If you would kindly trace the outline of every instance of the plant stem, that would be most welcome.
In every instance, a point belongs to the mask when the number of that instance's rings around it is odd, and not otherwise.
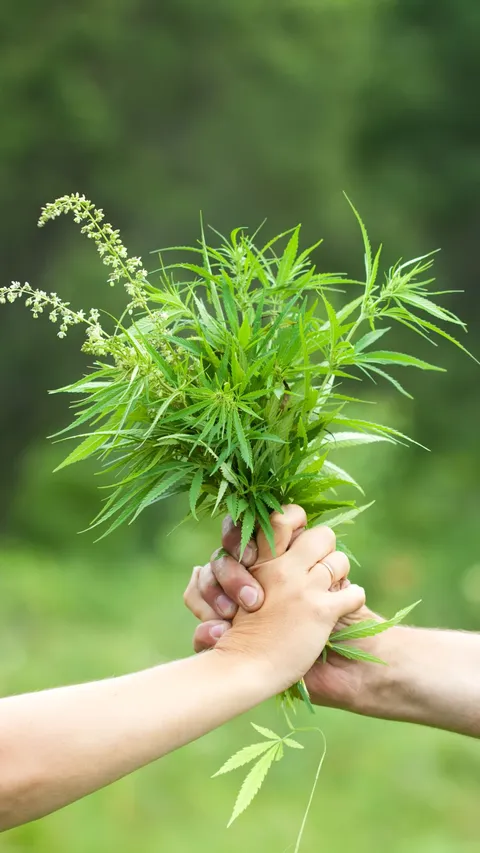
[[[324,733],[320,729],[316,729],[321,735],[323,742],[323,750],[317,768],[313,785],[308,802],[297,838],[294,853],[299,853],[301,843],[304,831],[312,803],[326,754],[327,747]]]

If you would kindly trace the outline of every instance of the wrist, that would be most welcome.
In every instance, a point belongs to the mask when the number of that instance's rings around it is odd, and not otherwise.
[[[415,629],[401,626],[395,626],[376,638],[374,654],[386,663],[385,665],[370,663],[359,663],[362,669],[358,687],[351,697],[348,710],[362,715],[386,719],[403,719],[405,714],[411,687],[411,679],[409,662],[410,658],[408,650],[411,632]]]
[[[252,706],[268,699],[290,686],[285,681],[285,675],[278,661],[274,660],[262,647],[260,642],[254,649],[242,642],[242,638],[237,638],[232,630],[212,650],[217,656],[219,670],[234,676],[235,683],[242,684],[246,694],[251,697]]]

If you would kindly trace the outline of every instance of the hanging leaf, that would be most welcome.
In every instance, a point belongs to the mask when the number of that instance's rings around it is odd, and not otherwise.
[[[265,727],[260,726],[252,722],[251,724],[254,729],[259,733],[266,738],[278,741],[281,737],[271,730]]]
[[[251,762],[257,758],[272,747],[271,741],[265,741],[252,744],[241,749],[227,760],[223,766],[214,774],[212,778],[228,773]]]
[[[246,777],[240,789],[228,826],[229,827],[245,810],[250,804],[260,789],[273,762],[275,761],[279,748],[279,744],[274,744],[257,762]]]

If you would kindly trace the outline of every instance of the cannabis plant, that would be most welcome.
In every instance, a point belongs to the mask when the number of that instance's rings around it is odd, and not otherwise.
[[[350,474],[333,461],[337,449],[374,442],[408,443],[409,438],[390,426],[353,417],[350,409],[359,401],[343,391],[343,380],[386,380],[401,394],[410,396],[390,369],[405,366],[431,372],[442,369],[413,355],[387,349],[383,343],[394,321],[430,340],[440,337],[465,348],[444,326],[463,332],[465,324],[437,302],[431,276],[432,254],[395,264],[380,275],[380,249],[373,254],[364,225],[353,205],[363,239],[366,271],[361,281],[343,274],[319,272],[311,258],[319,244],[299,249],[300,226],[283,233],[262,245],[259,236],[237,228],[226,238],[214,231],[208,242],[202,228],[197,246],[178,246],[159,253],[159,267],[147,273],[140,258],[129,256],[117,230],[105,222],[103,212],[79,194],[59,198],[42,210],[39,226],[63,214],[72,214],[109,269],[108,283],[123,283],[127,295],[124,313],[116,320],[98,309],[75,310],[58,296],[16,282],[0,290],[0,303],[23,299],[35,318],[46,312],[62,339],[73,325],[83,325],[86,333],[83,350],[95,359],[91,372],[59,391],[73,395],[73,420],[56,438],[76,437],[81,440],[60,467],[94,456],[108,478],[108,495],[91,527],[103,526],[104,536],[124,522],[132,523],[147,507],[181,493],[187,493],[191,517],[229,513],[241,529],[242,551],[258,526],[274,548],[269,513],[292,501],[305,507],[310,525],[322,520],[334,527],[351,522],[366,506],[357,506],[354,495],[363,490]],[[329,640],[331,649],[355,659],[366,654],[343,643],[363,635],[337,633]],[[303,683],[284,697],[285,701],[300,696],[309,701]],[[375,633],[380,627],[371,624],[362,630]]]

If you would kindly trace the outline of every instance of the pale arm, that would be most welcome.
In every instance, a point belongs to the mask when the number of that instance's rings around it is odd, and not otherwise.
[[[298,681],[313,664],[338,620],[357,610],[366,601],[363,589],[352,586],[334,594],[329,591],[332,570],[342,579],[348,570],[348,558],[335,550],[335,535],[327,528],[318,527],[299,536],[287,554],[255,567],[256,575],[265,592],[265,603],[257,614],[239,610],[232,625],[212,652],[119,678],[14,697],[0,700],[0,829],[6,829],[49,813],[102,787],[219,726]],[[333,568],[326,569],[325,557]]]
[[[374,652],[390,664],[385,667],[369,664],[360,664],[362,674],[358,681],[358,688],[346,704],[347,709],[369,716],[416,723],[460,733],[473,737],[480,737],[480,634],[457,631],[449,631],[402,627],[396,627],[375,638]]]
[[[217,651],[109,680],[0,699],[0,829],[4,830],[44,815],[96,790],[199,737],[269,697],[276,690],[270,674],[256,659],[232,661],[229,656]]]

